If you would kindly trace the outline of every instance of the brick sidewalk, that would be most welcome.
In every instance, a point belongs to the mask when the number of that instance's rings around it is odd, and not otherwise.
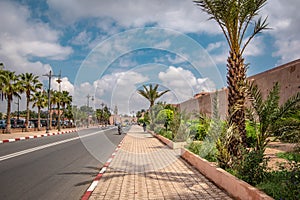
[[[131,199],[200,199],[231,199],[228,195],[203,176],[203,175],[180,158],[180,152],[168,148],[150,134],[142,132],[142,127],[137,126],[133,126],[125,137],[121,148],[117,153],[105,173],[100,180],[97,186],[90,197],[90,200],[101,199]]]

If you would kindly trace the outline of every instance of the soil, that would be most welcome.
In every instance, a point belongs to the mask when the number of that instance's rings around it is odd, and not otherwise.
[[[286,166],[284,167],[288,167],[287,163],[289,162],[285,159],[279,158],[275,155],[280,152],[291,152],[293,151],[296,144],[290,143],[284,143],[276,141],[269,143],[265,151],[265,155],[269,158],[268,164],[268,168],[270,168],[270,170],[278,170],[280,164]]]

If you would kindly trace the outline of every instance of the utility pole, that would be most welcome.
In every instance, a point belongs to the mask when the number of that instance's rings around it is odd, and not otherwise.
[[[17,114],[17,120],[19,120],[20,114],[20,108],[19,110],[20,101],[19,103],[20,98],[18,96],[18,101],[14,103],[17,104],[17,111],[18,109]]]
[[[88,114],[87,119],[87,128],[89,128],[89,114],[90,116],[89,107],[89,98],[92,97],[93,100],[93,96],[91,96],[88,94],[87,97],[87,116]]]
[[[51,92],[50,93],[51,87],[51,78],[56,76],[58,75],[53,75],[51,70],[50,69],[49,74],[46,74],[42,75],[48,77],[49,81],[48,88],[48,109],[47,122],[46,133],[49,133],[50,123],[51,106],[50,104]]]

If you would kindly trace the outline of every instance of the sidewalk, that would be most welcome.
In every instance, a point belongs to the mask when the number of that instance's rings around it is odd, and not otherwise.
[[[18,132],[9,134],[1,133],[0,134],[0,143],[4,143],[4,142],[21,140],[25,139],[29,139],[33,137],[42,137],[46,136],[55,135],[59,133],[63,134],[64,133],[74,132],[77,129],[75,128],[68,128],[64,129],[61,129],[61,131],[59,131],[56,129],[49,130],[49,131],[48,135],[45,130],[39,131],[20,132]]]
[[[232,199],[226,193],[217,187],[200,173],[181,158],[179,151],[170,149],[155,138],[151,134],[142,132],[142,127],[138,126],[132,126],[130,130],[125,137],[121,147],[113,159],[105,172],[99,181],[89,200],[107,199],[111,200],[116,199],[137,199],[139,200],[150,199],[209,199],[213,200],[218,199]]]

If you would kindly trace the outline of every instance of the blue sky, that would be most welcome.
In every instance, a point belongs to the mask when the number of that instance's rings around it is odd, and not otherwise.
[[[56,75],[61,69],[62,75],[62,88],[69,91],[73,96],[75,105],[83,105],[87,103],[87,94],[94,96],[94,101],[89,104],[98,108],[102,102],[112,108],[117,105],[121,113],[128,113],[148,107],[148,103],[135,92],[144,84],[155,83],[160,84],[162,89],[172,90],[160,100],[172,103],[178,103],[192,98],[194,94],[204,91],[210,91],[224,87],[226,83],[226,61],[228,54],[228,46],[222,33],[214,21],[208,21],[208,16],[189,0],[156,0],[152,1],[140,0],[117,0],[113,1],[99,0],[39,0],[0,0],[0,19],[1,23],[0,38],[0,58],[7,68],[17,73],[30,72],[40,76],[41,81],[48,87],[46,77],[41,76],[52,69]],[[248,47],[244,55],[246,63],[250,63],[247,75],[253,75],[299,58],[300,42],[300,15],[298,11],[300,0],[269,0],[267,4],[260,12],[263,17],[268,16],[270,29],[257,36]],[[53,77],[53,89],[59,88]],[[0,109],[3,110],[7,107],[2,102]]]

